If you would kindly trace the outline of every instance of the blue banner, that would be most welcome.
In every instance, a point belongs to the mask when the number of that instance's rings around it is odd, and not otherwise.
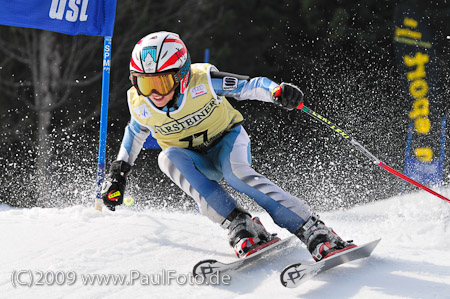
[[[405,164],[405,174],[423,184],[434,185],[439,184],[442,179],[443,153],[438,141],[443,138],[440,122],[444,114],[443,104],[444,94],[440,81],[438,61],[434,48],[432,33],[428,25],[429,19],[424,17],[421,10],[403,4],[398,6],[396,10],[394,38],[397,63],[402,80],[404,101],[409,104],[408,117],[411,123],[408,131]]]
[[[0,0],[0,24],[4,25],[39,29],[57,32],[72,35],[83,35],[112,36],[114,25],[116,5],[116,0]]]

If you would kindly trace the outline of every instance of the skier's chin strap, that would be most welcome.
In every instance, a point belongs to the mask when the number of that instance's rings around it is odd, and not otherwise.
[[[167,108],[166,114],[167,116],[168,117],[176,121],[178,121],[170,116],[170,111],[172,107],[174,109],[172,110],[177,110],[179,108],[178,105],[178,100],[180,93],[180,86],[178,86],[175,90],[174,94],[171,100],[163,107],[161,108],[162,110],[165,106]]]
[[[175,89],[173,97],[164,107],[163,107],[159,109],[163,109],[165,106],[167,109],[166,114],[169,118],[173,119],[178,122],[178,121],[170,116],[170,110],[172,107],[174,111],[178,109],[179,108],[178,104],[178,100],[181,93],[181,84],[183,84],[184,83],[180,80],[181,81]],[[187,79],[185,78],[184,80],[189,80],[187,81],[188,83],[186,84],[189,84],[191,77],[190,67],[189,66],[187,75],[188,77]]]

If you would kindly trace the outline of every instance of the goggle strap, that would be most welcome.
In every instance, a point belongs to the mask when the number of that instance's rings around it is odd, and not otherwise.
[[[186,61],[182,68],[175,74],[173,75],[176,83],[178,83],[182,80],[189,70],[190,69],[191,61],[189,53]]]

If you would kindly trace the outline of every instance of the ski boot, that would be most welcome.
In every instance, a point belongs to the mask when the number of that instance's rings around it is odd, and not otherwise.
[[[357,246],[350,241],[343,241],[332,229],[328,227],[319,219],[318,215],[313,214],[303,226],[299,228],[295,234],[302,242],[306,244],[307,248],[316,262],[320,261],[335,254]]]
[[[234,248],[236,255],[240,258],[244,258],[261,249],[280,240],[275,234],[268,233],[257,216],[253,218],[246,212],[239,211],[236,212],[229,225],[229,234],[228,232],[229,244]]]

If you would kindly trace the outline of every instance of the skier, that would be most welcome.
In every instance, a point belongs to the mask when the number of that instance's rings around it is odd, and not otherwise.
[[[116,206],[122,204],[127,177],[147,137],[152,134],[162,149],[158,159],[159,167],[170,179],[195,200],[201,213],[228,230],[229,243],[239,257],[244,257],[262,248],[280,240],[276,235],[268,233],[258,218],[252,218],[249,212],[240,207],[235,199],[217,183],[224,178],[231,187],[253,199],[270,214],[276,224],[294,234],[305,244],[316,261],[356,246],[351,241],[345,242],[330,228],[326,226],[304,201],[288,193],[251,168],[250,140],[242,124],[243,120],[241,113],[232,107],[225,97],[232,97],[238,100],[253,99],[276,104],[287,110],[294,110],[303,100],[303,92],[291,83],[278,84],[264,77],[253,78],[219,71],[215,66],[205,63],[192,64],[187,48],[177,34],[169,32],[156,32],[143,37],[133,48],[130,64],[130,78],[132,85],[127,94],[131,119],[126,127],[117,160],[111,164],[109,173],[102,185],[102,201],[113,212]]]

